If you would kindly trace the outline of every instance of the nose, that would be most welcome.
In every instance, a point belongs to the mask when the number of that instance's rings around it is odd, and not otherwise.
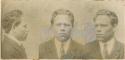
[[[29,32],[29,30],[26,24],[25,27],[25,31],[28,32]]]
[[[96,29],[97,32],[101,32],[101,27],[99,26],[97,26]]]
[[[98,29],[97,32],[101,32],[102,31]]]
[[[61,31],[65,31],[65,29],[64,25],[61,25],[60,29]]]

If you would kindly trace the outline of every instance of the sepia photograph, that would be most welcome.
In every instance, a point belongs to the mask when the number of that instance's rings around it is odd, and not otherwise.
[[[1,0],[1,10],[0,33],[0,39],[1,37],[0,46],[0,52],[1,60],[19,60],[47,60],[51,59],[56,60],[66,60],[64,59],[73,60],[111,60],[109,59],[118,60],[125,60],[125,8],[125,0]]]

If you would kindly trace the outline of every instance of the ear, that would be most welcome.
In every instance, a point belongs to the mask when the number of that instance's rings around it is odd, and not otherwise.
[[[113,27],[113,31],[115,32],[117,30],[117,26],[115,24]]]
[[[15,31],[16,25],[15,27],[15,22],[12,26],[11,31]]]

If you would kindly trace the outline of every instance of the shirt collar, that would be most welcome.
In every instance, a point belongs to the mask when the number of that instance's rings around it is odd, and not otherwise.
[[[71,43],[71,38],[69,39],[65,42],[63,42],[64,46],[63,45],[65,52],[66,53],[69,47],[70,41]],[[62,42],[61,42],[55,38],[55,44],[57,49],[61,47]]]
[[[110,45],[114,45],[115,39],[114,37],[112,38],[108,41],[104,43],[100,41],[99,44],[103,44],[104,45],[105,44]]]
[[[103,47],[105,43],[107,45],[108,53],[109,54],[110,54],[114,46],[115,42],[115,38],[113,37],[114,38],[110,38],[112,39],[104,43],[103,42],[99,42],[101,50],[103,50]]]

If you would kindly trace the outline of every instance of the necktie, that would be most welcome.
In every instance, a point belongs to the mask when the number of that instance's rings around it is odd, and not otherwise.
[[[102,47],[104,47],[103,51],[104,59],[107,59],[108,57],[108,55],[107,44],[103,44],[105,45]]]
[[[61,56],[60,57],[62,60],[64,57],[65,52],[64,49],[64,44],[62,42],[61,46],[60,51]]]

